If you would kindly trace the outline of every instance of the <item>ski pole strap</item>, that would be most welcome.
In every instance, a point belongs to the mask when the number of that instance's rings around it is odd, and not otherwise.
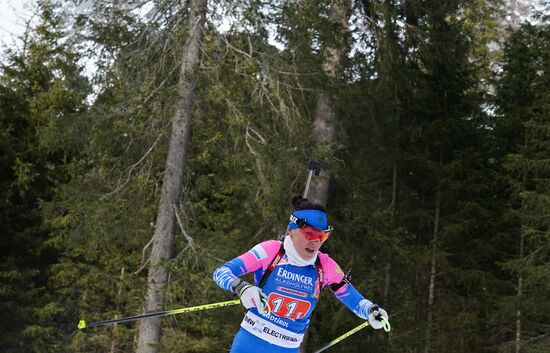
[[[386,318],[381,316],[379,320],[383,323],[383,328],[385,332],[390,332],[391,330],[391,326],[389,322]]]
[[[261,302],[261,305],[256,309],[260,312],[259,313],[265,316],[267,316],[271,315],[272,311],[271,307],[269,304],[268,298],[264,295],[260,298]]]
[[[129,322],[136,321],[140,319],[148,318],[153,317],[160,317],[179,314],[196,311],[206,310],[221,307],[240,304],[240,300],[236,298],[236,300],[214,303],[184,308],[165,311],[148,313],[143,314],[134,316],[108,320],[88,323],[84,320],[80,320],[78,324],[78,329],[83,329],[87,328],[119,323]]]

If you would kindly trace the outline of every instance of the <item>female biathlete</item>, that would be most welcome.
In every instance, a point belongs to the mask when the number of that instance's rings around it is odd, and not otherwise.
[[[332,230],[327,221],[326,211],[323,206],[314,204],[303,198],[296,196],[291,200],[295,210],[291,215],[286,236],[283,241],[269,240],[256,245],[249,251],[222,265],[214,271],[213,279],[222,288],[239,296],[243,305],[247,310],[238,332],[234,339],[230,353],[298,353],[300,344],[309,325],[311,315],[322,289],[328,286],[340,301],[361,318],[368,321],[370,326],[377,330],[383,327],[382,317],[387,320],[388,316],[385,310],[363,297],[346,278],[337,263],[326,254],[318,250],[329,236]],[[238,277],[254,271],[254,285],[243,281]]]

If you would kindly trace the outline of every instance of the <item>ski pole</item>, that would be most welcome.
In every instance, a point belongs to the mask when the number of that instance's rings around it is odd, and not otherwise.
[[[309,172],[304,191],[303,196],[303,198],[307,198],[307,196],[313,174],[317,176],[319,176],[321,168],[320,163],[316,161],[311,160],[309,163]]]
[[[117,319],[108,320],[89,323],[87,324],[84,320],[80,320],[77,327],[81,329],[119,323],[135,321],[140,319],[154,317],[160,317],[179,314],[184,313],[204,310],[221,307],[235,305],[240,303],[239,299],[234,300],[208,304],[185,308],[171,310],[158,312],[147,313],[139,315]]]
[[[314,353],[318,353],[322,352],[340,342],[358,331],[369,325],[368,321],[365,321],[365,322],[349,331],[335,339],[330,342],[321,348],[315,351]],[[381,316],[381,320],[384,324],[383,328],[386,332],[390,332],[391,328],[391,326],[387,320]]]

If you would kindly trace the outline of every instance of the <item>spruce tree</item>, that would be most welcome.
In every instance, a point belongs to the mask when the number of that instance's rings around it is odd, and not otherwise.
[[[549,171],[548,156],[550,152],[549,94],[550,40],[550,27],[524,24],[511,34],[506,46],[502,76],[498,83],[497,97],[499,118],[497,125],[498,137],[502,140],[503,165],[509,184],[510,224],[509,239],[516,245],[513,253],[514,259],[506,262],[505,268],[514,273],[510,285],[515,290],[502,301],[507,314],[507,325],[514,334],[503,337],[507,341],[513,342],[514,352],[542,352],[548,345],[548,310],[550,303],[545,293],[549,290],[550,235],[548,219],[549,209]],[[513,321],[508,319],[514,317]]]
[[[67,43],[62,20],[55,13],[53,6],[45,3],[36,8],[39,20],[35,26],[28,27],[23,39],[24,46],[8,52],[1,68],[0,86],[1,90],[0,102],[2,191],[1,206],[2,247],[0,264],[3,287],[0,300],[2,333],[0,346],[3,351],[49,352],[60,351],[62,334],[58,328],[58,314],[64,310],[63,305],[55,297],[51,283],[51,268],[58,260],[60,250],[54,240],[54,232],[62,223],[63,219],[53,219],[44,215],[44,209],[56,197],[57,189],[70,180],[70,163],[79,156],[80,140],[67,136],[66,131],[78,129],[78,116],[87,110],[86,99],[91,90],[89,84],[82,74],[82,67],[78,64],[79,56]]]

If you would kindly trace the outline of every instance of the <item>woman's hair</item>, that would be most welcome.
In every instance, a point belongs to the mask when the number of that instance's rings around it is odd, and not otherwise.
[[[297,195],[293,197],[292,196],[291,203],[294,209],[294,211],[305,210],[319,210],[326,213],[326,208],[322,205],[310,202],[307,198],[303,198],[302,196]]]

